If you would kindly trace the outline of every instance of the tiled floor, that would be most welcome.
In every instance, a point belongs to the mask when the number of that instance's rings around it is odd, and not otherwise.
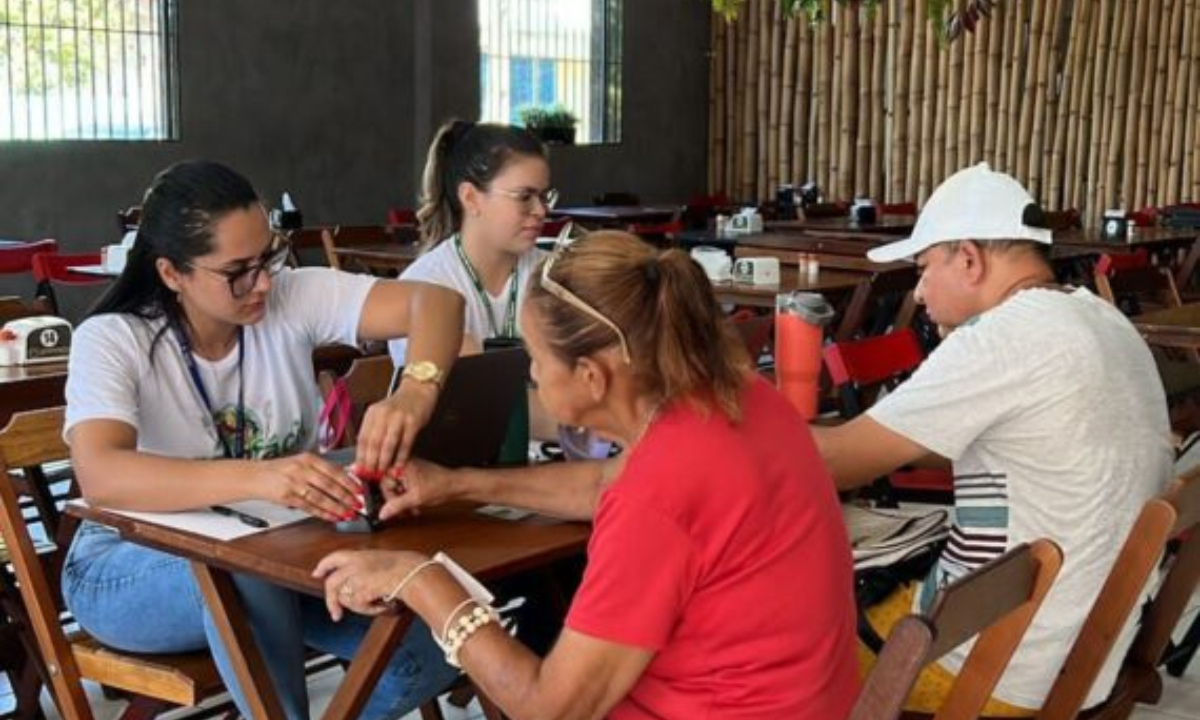
[[[1134,720],[1200,720],[1200,656],[1190,666],[1184,677],[1179,679],[1166,677],[1163,697],[1158,705],[1151,707],[1142,707],[1136,710],[1133,716]],[[341,676],[341,670],[335,668],[316,676],[311,682],[313,716],[318,718],[324,710]],[[122,705],[104,699],[96,687],[89,687],[89,696],[92,700],[96,720],[112,720],[119,715]],[[476,702],[470,705],[465,711],[443,703],[446,720],[476,720],[483,717]],[[0,713],[11,708],[12,698],[6,679],[0,675]],[[1200,591],[1193,599],[1192,606],[1180,626],[1180,632],[1189,627],[1194,618],[1200,614]],[[47,712],[48,720],[58,720],[58,715],[49,699],[43,695],[43,706]],[[171,720],[188,715],[186,710],[164,716],[164,720]],[[404,720],[420,720],[417,712],[408,715]]]

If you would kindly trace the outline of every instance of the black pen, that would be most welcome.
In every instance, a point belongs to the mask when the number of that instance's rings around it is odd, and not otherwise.
[[[232,517],[249,526],[257,528],[269,528],[271,523],[260,517],[246,513],[230,507],[222,505],[212,505],[209,509],[217,514],[228,517]]]

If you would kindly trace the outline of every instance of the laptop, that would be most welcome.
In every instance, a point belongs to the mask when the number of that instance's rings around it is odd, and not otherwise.
[[[525,349],[512,348],[458,358],[452,366],[441,391],[432,418],[418,435],[413,451],[413,456],[449,467],[484,467],[496,464],[516,402],[524,399],[528,382],[530,359]],[[326,459],[345,466],[353,462],[355,450],[352,446],[328,453]],[[401,375],[399,367],[392,377],[389,394],[395,391]]]

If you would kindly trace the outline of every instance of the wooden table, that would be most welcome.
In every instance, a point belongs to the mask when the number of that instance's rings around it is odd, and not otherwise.
[[[1200,349],[1200,303],[1193,303],[1143,314],[1131,318],[1135,326],[1148,343],[1155,346]]]
[[[11,417],[16,412],[60,406],[65,404],[64,392],[67,375],[67,360],[29,365],[0,366],[0,426],[6,425]]]
[[[669,205],[657,206],[585,206],[556,208],[549,213],[553,218],[569,218],[573,221],[586,226],[617,227],[623,228],[634,223],[645,223],[666,221],[682,209],[678,206]]]
[[[818,233],[827,232],[837,234],[886,235],[907,235],[911,233],[916,223],[916,215],[884,215],[878,218],[876,222],[860,224],[848,216],[809,218],[800,218],[792,220],[780,220],[766,221],[763,228],[769,231]]]
[[[822,293],[848,291],[854,289],[870,278],[869,274],[859,272],[839,270],[821,270],[816,276],[800,275],[795,265],[781,265],[781,282],[777,285],[755,285],[740,283],[713,283],[713,289],[718,301],[722,303],[731,303],[743,306],[765,308],[775,308],[776,294],[797,291]]]
[[[1164,246],[1189,247],[1200,235],[1200,229],[1188,228],[1144,227],[1130,226],[1127,237],[1123,240],[1112,240],[1105,238],[1098,229],[1072,229],[1054,234],[1054,245],[1079,247],[1102,252],[1119,252],[1144,247],[1151,249]]]
[[[420,245],[415,243],[386,242],[386,243],[334,247],[334,252],[345,266],[361,265],[367,271],[377,274],[381,271],[401,272],[420,256]]]
[[[273,687],[268,681],[263,659],[253,640],[230,573],[246,572],[300,592],[323,597],[323,583],[310,576],[319,559],[338,549],[412,550],[431,555],[441,550],[482,581],[494,580],[542,567],[562,559],[584,554],[590,533],[589,524],[557,522],[535,516],[515,523],[473,513],[472,506],[461,505],[424,510],[420,516],[402,520],[372,534],[339,533],[329,524],[313,519],[225,542],[94,508],[70,506],[69,513],[116,528],[125,539],[189,559],[212,615],[230,651],[230,657],[256,720],[273,720],[284,717]],[[411,613],[402,610],[375,617],[324,716],[333,720],[356,718],[412,619]]]

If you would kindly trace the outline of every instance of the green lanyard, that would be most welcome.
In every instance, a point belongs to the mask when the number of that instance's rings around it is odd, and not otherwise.
[[[462,247],[461,236],[456,234],[453,239],[455,249],[462,264],[469,276],[485,309],[491,330],[491,337],[504,337],[513,338],[518,337],[516,323],[517,296],[519,287],[519,263],[513,267],[508,300],[505,313],[504,331],[502,334],[497,326],[491,301],[479,277]]]

